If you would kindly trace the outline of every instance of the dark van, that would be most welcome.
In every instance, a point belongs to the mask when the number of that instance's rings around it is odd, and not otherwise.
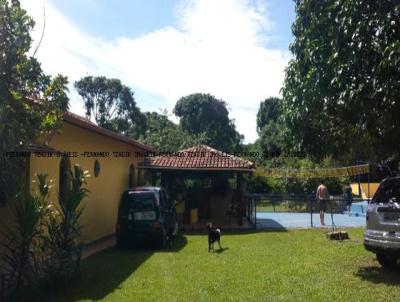
[[[175,236],[178,230],[177,217],[174,203],[169,198],[167,193],[163,188],[155,187],[138,187],[125,191],[122,195],[119,206],[116,230],[117,247],[124,247],[130,244],[149,242],[147,243],[154,243],[159,247],[165,247],[168,236]]]

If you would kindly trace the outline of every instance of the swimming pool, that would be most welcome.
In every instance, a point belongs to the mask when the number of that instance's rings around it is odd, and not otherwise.
[[[353,203],[350,210],[350,215],[358,217],[358,216],[365,217],[368,205],[368,201],[366,199],[365,201]]]
[[[297,213],[275,212],[258,212],[257,215],[257,221],[256,219],[257,228],[264,229],[279,229],[302,228],[311,228],[311,213]],[[334,224],[338,227],[364,227],[366,223],[365,217],[359,216],[350,216],[347,214],[333,214],[333,220]],[[323,227],[320,222],[319,213],[314,213],[312,216],[313,227]],[[332,228],[332,217],[330,213],[325,213],[325,227]]]

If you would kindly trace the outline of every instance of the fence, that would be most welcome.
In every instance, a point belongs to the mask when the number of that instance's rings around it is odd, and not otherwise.
[[[257,222],[257,213],[260,212],[294,213],[310,213],[310,224],[313,228],[313,213],[319,213],[319,204],[315,198],[315,194],[272,194],[250,193],[246,194],[247,207],[246,216],[249,222],[256,228]],[[332,196],[327,205],[327,213],[344,213],[346,210],[346,203],[341,194],[340,196]],[[353,202],[363,201],[361,198],[354,198]]]

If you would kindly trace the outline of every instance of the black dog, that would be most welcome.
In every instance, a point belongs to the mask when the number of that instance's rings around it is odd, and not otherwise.
[[[214,242],[217,241],[219,245],[219,249],[221,250],[220,240],[221,234],[221,233],[220,229],[216,229],[212,228],[212,222],[208,223],[206,227],[208,232],[208,238],[209,248],[209,252],[214,251]]]

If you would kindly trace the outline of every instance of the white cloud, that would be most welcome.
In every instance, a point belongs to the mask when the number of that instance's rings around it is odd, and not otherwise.
[[[252,4],[248,1],[232,0],[199,0],[183,2],[177,13],[179,27],[166,27],[136,38],[118,37],[111,41],[91,37],[56,10],[50,3],[46,2],[46,26],[44,38],[37,55],[45,71],[52,74],[61,73],[68,76],[71,82],[89,74],[120,78],[125,84],[137,87],[165,99],[165,107],[170,109],[181,96],[197,92],[210,93],[227,102],[231,110],[231,117],[235,118],[238,131],[245,135],[246,142],[254,141],[257,137],[256,130],[256,115],[260,101],[267,97],[279,95],[289,55],[287,51],[272,49],[268,49],[268,32],[273,24],[269,21],[266,3],[261,1]],[[24,6],[37,22],[33,38],[38,41],[42,28],[43,8],[35,1],[22,1]],[[72,111],[83,113],[81,105],[73,100]],[[136,99],[140,106],[147,109],[157,110],[158,108],[147,108],[144,100]],[[76,98],[76,93],[72,93],[70,98]]]

